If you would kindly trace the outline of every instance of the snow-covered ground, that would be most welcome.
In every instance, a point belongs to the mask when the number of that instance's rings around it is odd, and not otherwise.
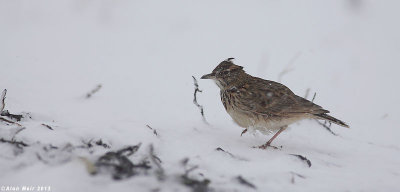
[[[36,186],[49,187],[53,191],[190,191],[190,187],[183,185],[180,177],[188,167],[199,166],[188,175],[199,180],[210,179],[209,189],[218,191],[400,191],[400,167],[399,86],[400,38],[399,1],[348,0],[260,1],[93,1],[89,0],[59,1],[16,1],[0,1],[0,91],[7,88],[6,109],[15,114],[26,114],[19,126],[0,121],[0,137],[7,140],[15,139],[29,145],[20,149],[9,143],[0,143],[0,192],[13,187]],[[283,145],[281,150],[263,150],[251,148],[267,141],[271,136],[246,134],[240,138],[241,129],[233,123],[220,102],[218,87],[212,81],[198,80],[203,93],[198,93],[198,100],[204,107],[208,125],[203,123],[198,109],[192,102],[194,89],[192,75],[198,78],[209,72],[220,62],[229,57],[236,57],[235,63],[242,66],[249,73],[266,79],[279,80],[301,96],[310,88],[310,95],[317,91],[316,103],[331,111],[332,115],[349,123],[351,130],[332,125],[332,130],[339,135],[335,137],[314,121],[304,121],[294,124],[274,141],[276,145]],[[165,180],[158,180],[156,163],[150,163],[152,168],[146,172],[115,182],[107,172],[91,176],[85,167],[107,152],[142,143],[139,151],[128,158],[135,163],[148,159],[150,144],[154,145],[154,153],[161,159]],[[111,147],[94,146],[84,148],[82,143],[101,140]],[[103,86],[89,100],[84,96],[99,84]],[[238,182],[238,175],[253,184],[255,189]],[[302,155],[311,161],[312,167],[290,153]],[[190,158],[186,168],[181,164],[184,158]],[[146,124],[157,131],[157,137]],[[227,152],[217,151],[218,146]],[[41,124],[49,125],[52,130]]]

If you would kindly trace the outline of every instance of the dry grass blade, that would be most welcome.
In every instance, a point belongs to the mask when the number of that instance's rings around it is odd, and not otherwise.
[[[43,126],[51,130],[54,130],[52,127],[46,124],[40,124]]]
[[[96,93],[102,88],[102,85],[100,84],[96,86],[91,92],[87,93],[86,98],[90,98],[91,97]]]
[[[301,160],[307,163],[308,167],[311,167],[312,163],[311,165],[311,161],[304,156],[295,154],[289,154],[296,157],[297,157]]]
[[[257,188],[256,186],[245,179],[241,176],[240,175],[236,178],[239,182],[239,183],[248,187],[255,189]]]
[[[316,92],[315,92],[311,101],[311,102],[315,102],[314,101],[316,97]]]

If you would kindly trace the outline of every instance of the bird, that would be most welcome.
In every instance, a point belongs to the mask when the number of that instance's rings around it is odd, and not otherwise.
[[[329,111],[311,101],[299,96],[294,93],[286,86],[277,82],[256,77],[246,73],[242,67],[233,63],[233,58],[228,58],[220,63],[210,74],[203,75],[200,79],[209,79],[214,81],[220,89],[220,98],[225,109],[235,123],[244,129],[241,135],[247,132],[248,129],[257,130],[265,134],[276,132],[265,144],[258,146],[258,148],[265,149],[269,147],[278,148],[271,145],[275,138],[286,129],[289,125],[304,119],[308,119],[325,120],[343,127],[350,128],[346,123],[332,116],[328,115]]]

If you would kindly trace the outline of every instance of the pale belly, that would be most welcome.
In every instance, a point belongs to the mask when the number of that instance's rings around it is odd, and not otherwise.
[[[237,110],[233,110],[229,108],[228,107],[227,111],[230,116],[231,116],[235,123],[251,132],[257,130],[264,134],[270,134],[277,131],[282,127],[289,125],[300,120],[304,119],[304,117],[283,118],[269,117],[261,115],[257,115],[251,114],[244,112],[240,112]]]

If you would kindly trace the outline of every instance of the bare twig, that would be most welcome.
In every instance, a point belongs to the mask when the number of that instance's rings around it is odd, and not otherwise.
[[[232,153],[228,152],[223,149],[219,147],[215,149],[217,150],[215,151],[221,151],[229,155],[230,157],[235,158],[235,157]]]
[[[8,123],[17,125],[22,127],[22,125],[18,123],[11,121],[2,117],[0,117],[0,120]]]
[[[326,123],[321,123],[319,120],[315,119],[314,119],[318,124],[322,126],[328,131],[332,134],[336,136],[337,136],[337,134],[333,132],[330,128],[331,127],[331,123],[327,121],[324,122]],[[312,99],[311,102],[315,102],[314,101],[316,97],[316,93],[315,91]],[[306,93],[304,98],[307,99],[309,91],[309,88],[308,90],[307,88]]]
[[[15,120],[20,121],[23,116],[21,115],[17,115],[11,114],[7,111],[9,110],[4,110],[5,106],[5,100],[7,92],[7,89],[5,89],[2,93],[0,97],[0,116],[4,116],[8,117],[12,119],[17,119]],[[2,117],[0,117],[0,120],[8,123],[15,124],[19,126],[23,126],[19,124],[10,120],[6,119]]]
[[[1,95],[0,100],[0,113],[2,113],[2,112],[5,107],[5,99],[6,97],[7,89],[4,89],[4,90]]]
[[[2,117],[0,117],[0,120],[4,121],[8,123],[14,124],[18,124],[17,123],[9,120]]]
[[[155,164],[157,168],[156,172],[155,172],[159,181],[161,181],[165,180],[165,175],[163,167],[161,166],[161,162],[160,158],[155,155],[154,152],[154,148],[152,144],[150,144],[149,150],[150,160]]]
[[[25,129],[27,128],[23,127],[19,129],[15,132],[14,136],[15,138],[15,134],[16,135]]]
[[[152,133],[157,136],[158,136],[158,134],[156,130],[157,129],[155,129],[148,125],[145,126],[154,132]]]
[[[301,160],[306,162],[309,168],[310,166],[311,168],[311,164],[312,165],[310,160],[305,157],[301,155],[293,154],[289,154],[296,157],[297,157]]]
[[[241,184],[254,189],[257,189],[257,187],[253,184],[248,181],[241,176],[240,175],[237,177],[236,178],[239,182]]]
[[[225,153],[229,155],[231,157],[235,159],[245,161],[249,161],[246,159],[238,157],[227,151],[226,151],[220,147],[219,147],[215,149],[217,150],[215,151],[220,151]]]
[[[197,92],[201,92],[203,91],[199,89],[199,86],[197,80],[193,75],[192,77],[194,81],[195,90],[194,91],[194,97],[193,102],[200,110],[201,115],[204,123],[209,124],[206,120],[204,115],[204,111],[203,106],[198,103],[197,100]]]
[[[336,136],[338,135],[338,134],[332,131],[330,127],[331,127],[331,122],[327,121],[324,122],[326,123],[321,123],[319,120],[315,119],[314,119],[318,124],[322,126],[328,131],[332,134]]]
[[[2,138],[0,138],[0,142],[3,143],[8,143],[14,145],[18,148],[22,149],[24,147],[30,146],[22,141],[10,140],[9,140]]]
[[[90,98],[91,97],[96,93],[102,88],[102,85],[100,84],[96,86],[91,92],[87,93],[86,98]]]
[[[54,130],[52,127],[46,124],[40,124],[43,126],[51,130]]]

